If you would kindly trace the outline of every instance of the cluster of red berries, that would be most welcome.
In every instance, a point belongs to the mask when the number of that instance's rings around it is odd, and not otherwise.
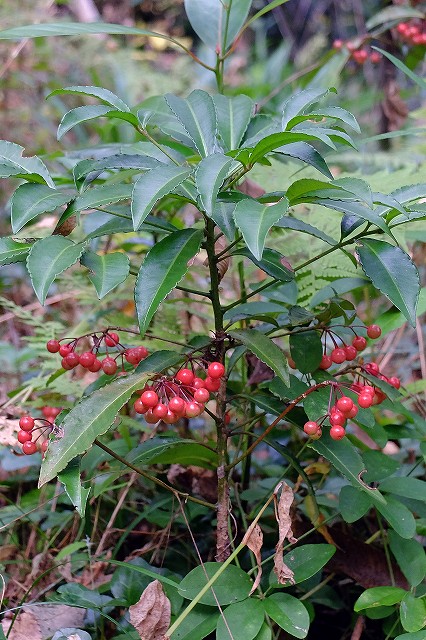
[[[207,375],[205,379],[195,375],[194,371],[188,368],[183,368],[178,371],[173,378],[162,376],[143,389],[139,398],[135,401],[134,406],[136,413],[143,414],[147,423],[154,424],[161,420],[168,424],[175,424],[181,417],[191,418],[198,417],[204,411],[206,402],[210,399],[210,392],[215,392],[219,390],[222,378],[226,372],[223,364],[215,361],[210,363],[207,368]]]
[[[378,64],[382,59],[382,55],[377,51],[371,50],[364,47],[360,47],[356,45],[351,41],[346,42],[342,40],[338,39],[333,42],[333,48],[337,50],[341,50],[345,46],[348,51],[349,51],[351,59],[355,62],[360,65],[364,65],[368,60],[373,64]]]
[[[334,339],[331,331],[327,329],[327,333],[333,341],[334,347],[329,355],[325,354],[323,356],[319,368],[324,370],[329,368],[334,364],[341,364],[346,361],[354,361],[358,354],[366,348],[367,344],[366,338],[355,334],[351,344],[349,345],[344,343],[339,347]],[[372,324],[367,327],[367,336],[371,339],[376,339],[380,337],[381,333],[381,328],[377,325]]]
[[[53,407],[43,407],[43,415],[48,415],[52,419],[44,418],[34,418],[28,415],[22,416],[19,421],[20,430],[17,436],[18,441],[22,446],[22,452],[27,455],[31,455],[35,453],[39,450],[44,454],[48,448],[48,436],[52,431],[54,427],[54,419],[61,410]]]
[[[409,44],[416,45],[426,46],[426,21],[414,21],[416,20],[408,22],[402,22],[398,24],[396,28],[396,32],[402,41]]]
[[[50,353],[58,353],[62,357],[61,364],[65,370],[70,370],[80,365],[89,371],[94,373],[102,370],[107,375],[113,375],[117,372],[120,361],[121,363],[121,370],[124,371],[124,361],[135,366],[148,356],[148,350],[143,346],[127,348],[120,343],[120,338],[117,333],[106,330],[99,336],[96,334],[90,334],[93,344],[91,351],[85,351],[79,354],[75,351],[80,340],[88,336],[83,336],[79,338],[75,338],[67,342],[61,343],[64,339],[60,341],[56,340],[51,340],[47,342],[46,347]],[[106,355],[102,360],[98,357],[101,348],[105,347]],[[116,353],[115,357],[112,357],[109,349],[113,349]]]

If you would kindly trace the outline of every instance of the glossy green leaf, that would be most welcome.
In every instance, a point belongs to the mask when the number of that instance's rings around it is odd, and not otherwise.
[[[270,626],[266,621],[262,624],[261,628],[256,636],[254,640],[272,640],[272,631]]]
[[[267,248],[263,250],[262,260],[257,260],[255,257],[248,249],[241,249],[233,252],[233,255],[241,255],[246,257],[252,261],[257,266],[269,275],[283,282],[290,282],[294,280],[295,276],[294,272],[285,266],[286,262],[287,262],[285,257],[277,251]]]
[[[140,362],[135,371],[136,373],[153,372],[159,373],[165,371],[170,368],[175,368],[177,364],[181,363],[184,359],[184,355],[178,353],[174,351],[166,350],[158,350],[151,354],[146,358]]]
[[[80,466],[80,458],[76,457],[68,463],[65,469],[58,474],[58,479],[64,486],[66,493],[80,516],[80,517],[84,517],[87,502],[90,491],[90,487],[88,488],[83,487],[81,483]]]
[[[140,465],[169,464],[194,465],[206,468],[214,468],[217,461],[217,453],[192,440],[174,438],[154,437],[139,445],[128,455],[127,459],[134,464]]]
[[[399,635],[394,639],[397,640],[425,640],[425,635],[424,631],[418,631],[420,632],[410,633],[404,633]]]
[[[223,611],[223,615],[219,617],[216,629],[216,640],[253,640],[259,632],[264,620],[264,609],[261,601],[253,598],[249,598],[240,602],[230,605]]]
[[[390,234],[390,230],[386,222],[373,210],[357,202],[344,201],[332,199],[326,199],[314,197],[310,198],[308,197],[303,201],[308,202],[355,216],[365,221],[373,224],[384,231],[386,234]]]
[[[84,192],[74,200],[68,208],[66,212],[68,216],[72,215],[77,212],[89,209],[99,208],[109,204],[128,199],[131,197],[133,189],[133,185],[129,184],[113,184],[94,187]]]
[[[299,333],[291,333],[289,340],[290,350],[291,356],[295,363],[298,370],[302,373],[311,373],[317,369],[321,361],[323,353],[323,347],[319,333],[315,330]]]
[[[230,2],[226,4],[220,0],[185,0],[185,11],[193,29],[203,42],[211,49],[215,51],[218,46],[223,53],[231,46],[235,37],[243,26],[249,12],[253,0],[241,0]]]
[[[13,177],[18,178],[22,178],[28,181],[33,182],[44,183],[53,188],[55,187],[49,172],[45,165],[37,156],[25,157],[22,155],[25,150],[22,146],[8,141],[0,140],[0,178]]]
[[[414,72],[400,60],[389,52],[377,47],[372,46],[373,49],[378,51],[384,56],[390,60],[395,66],[407,76],[423,90],[426,90],[426,81],[422,77],[418,75]]]
[[[234,203],[216,201],[211,212],[210,216],[219,228],[230,241],[234,240],[236,229],[235,222],[233,216],[235,205]]]
[[[194,143],[201,156],[205,157],[213,153],[218,150],[216,135],[217,125],[215,108],[211,96],[204,91],[199,90],[195,90],[185,99],[170,94],[166,94],[165,99],[171,110],[176,116]]]
[[[135,230],[138,230],[145,219],[151,212],[156,203],[163,197],[169,194],[190,175],[191,170],[177,166],[164,165],[149,171],[139,177],[134,186],[132,195],[131,210]]]
[[[361,132],[359,125],[354,115],[345,109],[337,106],[333,106],[329,107],[316,107],[313,112],[306,113],[302,116],[297,116],[290,122],[291,126],[294,126],[300,121],[326,117],[341,121],[342,122],[347,125],[358,133]]]
[[[388,586],[382,586],[366,589],[356,601],[354,607],[354,611],[357,612],[364,610],[381,606],[390,606],[399,603],[408,592],[398,587]]]
[[[124,253],[116,252],[100,255],[92,251],[86,251],[80,260],[81,264],[89,269],[89,277],[95,288],[99,299],[101,299],[128,277],[130,265],[129,258]]]
[[[324,233],[324,232],[310,224],[293,217],[285,216],[277,222],[275,226],[280,228],[289,229],[297,231],[311,235],[322,240],[328,244],[333,246],[338,243],[330,236]]]
[[[11,199],[11,221],[13,232],[16,233],[30,221],[39,215],[46,212],[51,212],[70,201],[72,196],[63,192],[53,189],[46,185],[31,183],[24,183],[17,188]]]
[[[373,504],[369,496],[364,492],[350,485],[344,485],[340,491],[339,498],[339,507],[342,517],[348,524],[356,521],[363,517],[371,508]]]
[[[254,329],[242,329],[228,332],[230,336],[239,341],[263,362],[268,365],[285,384],[289,385],[289,375],[287,361],[282,351],[272,340],[262,333]]]
[[[205,605],[196,605],[189,613],[181,623],[174,633],[170,636],[170,640],[202,640],[212,632],[216,627],[220,613],[212,608]]]
[[[200,197],[200,204],[202,209],[210,216],[215,206],[217,195],[226,177],[235,169],[242,166],[231,158],[222,154],[216,153],[203,158],[198,165],[195,176],[197,189]]]
[[[281,124],[283,131],[291,129],[293,119],[311,106],[316,103],[329,93],[328,91],[309,89],[304,89],[291,95],[284,103],[282,109],[282,115]]]
[[[195,229],[187,229],[172,233],[158,242],[149,252],[141,266],[135,285],[135,300],[140,330],[143,337],[154,314],[161,303],[183,277],[187,271],[189,262],[199,250],[201,244],[203,232]]]
[[[249,249],[257,260],[261,260],[266,237],[270,229],[288,210],[288,200],[284,197],[277,204],[269,206],[261,204],[254,200],[248,198],[237,203],[234,212],[234,219],[237,226],[240,230]]]
[[[129,214],[128,218],[111,216],[111,219],[97,227],[86,236],[85,240],[87,240],[99,237],[103,235],[109,235],[117,233],[132,233],[134,232],[132,219]],[[160,218],[148,215],[144,222],[141,226],[140,231],[144,231],[152,233],[169,233],[178,230],[175,226]]]
[[[83,453],[92,446],[94,440],[108,430],[114,422],[119,411],[137,389],[141,388],[150,377],[150,373],[136,373],[118,378],[109,384],[94,392],[89,396],[82,399],[65,417],[61,424],[59,434],[50,442],[48,451],[42,463],[39,481],[39,488],[61,472],[72,459]]]
[[[308,133],[304,131],[294,131],[277,133],[273,133],[262,138],[255,146],[250,156],[250,164],[254,164],[262,159],[268,153],[279,151],[283,152],[283,145],[299,142],[304,142],[317,140],[321,140],[329,146],[334,149],[336,148],[333,142],[326,134],[322,134],[319,127],[311,129]]]
[[[381,482],[380,487],[382,491],[391,493],[400,496],[413,499],[417,499],[421,496],[426,496],[426,482],[417,478],[398,476],[396,477],[390,477],[386,478]]]
[[[390,526],[394,529],[397,534],[403,538],[408,539],[412,538],[415,534],[416,530],[416,525],[414,517],[411,511],[401,502],[390,495],[386,495],[386,505],[378,501],[375,505],[380,513],[387,521]]]
[[[332,558],[336,551],[336,547],[330,544],[319,544],[307,544],[293,549],[288,553],[284,555],[284,562],[294,573],[294,583],[296,584],[304,581],[317,574],[328,562]],[[277,579],[272,571],[270,578],[270,584],[276,585]],[[289,582],[286,586],[290,586]]]
[[[357,247],[357,253],[364,271],[371,280],[374,286],[387,296],[391,301],[404,315],[411,324],[415,327],[416,317],[416,307],[420,289],[419,275],[416,267],[408,255],[402,249],[380,240],[370,239],[363,239],[361,246]]]
[[[241,94],[234,96],[225,96],[221,94],[217,94],[212,97],[216,111],[218,132],[224,151],[237,150],[246,131],[254,111],[254,103],[248,96]]]
[[[102,172],[117,169],[130,169],[147,170],[157,168],[163,164],[156,158],[148,155],[138,154],[130,154],[122,153],[94,160],[88,159],[81,161],[74,167],[73,171],[74,179],[77,185],[85,178],[83,182],[83,186],[97,178]]]
[[[39,240],[33,244],[27,258],[27,266],[31,279],[34,290],[41,304],[44,304],[49,288],[57,276],[76,262],[80,257],[84,249],[84,244],[75,244],[70,240],[59,235],[52,236]]]
[[[1,266],[13,263],[25,261],[32,245],[24,242],[17,242],[9,237],[0,238],[0,266]]]
[[[47,98],[56,95],[72,94],[74,93],[98,98],[107,105],[115,109],[123,111],[130,112],[129,106],[111,91],[102,87],[92,86],[70,86],[55,90],[48,95]]]
[[[239,568],[233,565],[229,565],[218,577],[212,586],[216,599],[211,589],[203,595],[200,601],[201,604],[205,604],[213,607],[217,607],[217,601],[221,605],[232,604],[247,599],[252,586],[252,582],[246,572]],[[179,593],[186,599],[193,600],[212,577],[213,577],[223,564],[220,562],[207,562],[202,566],[198,566],[189,573],[185,577],[181,582],[178,589]]]
[[[400,617],[401,623],[405,631],[410,632],[417,632],[426,627],[426,597],[415,597],[412,593],[407,593],[400,604]]]
[[[111,107],[100,105],[90,105],[88,106],[80,106],[67,112],[63,117],[59,125],[57,133],[57,139],[59,140],[69,131],[76,126],[82,123],[105,115],[112,110]]]
[[[414,539],[405,539],[400,536],[393,530],[388,530],[387,535],[391,551],[397,561],[398,565],[412,587],[419,585],[424,579],[426,575],[426,553],[422,544]]]
[[[268,615],[273,620],[283,629],[292,636],[299,638],[305,638],[308,633],[310,623],[309,614],[306,608],[301,601],[290,595],[285,593],[274,593],[263,600],[265,610]]]
[[[306,142],[293,142],[295,143],[290,143],[276,149],[275,153],[279,154],[278,159],[282,156],[287,156],[298,159],[307,164],[311,165],[327,177],[332,178],[333,177],[324,158],[316,149]]]
[[[368,206],[372,208],[373,206],[373,197],[370,185],[362,179],[350,177],[337,178],[339,179],[334,180],[333,184],[344,189],[349,193],[354,195],[358,199],[363,202]]]

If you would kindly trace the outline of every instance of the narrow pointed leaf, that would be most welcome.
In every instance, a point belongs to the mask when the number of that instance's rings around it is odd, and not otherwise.
[[[419,275],[416,267],[406,253],[400,248],[379,240],[371,239],[362,239],[362,245],[357,248],[357,253],[364,271],[371,280],[374,286],[387,296],[391,301],[404,315],[411,324],[415,327],[416,319],[416,309],[420,288]]]
[[[318,107],[312,112],[302,114],[304,115],[299,115],[293,118],[287,125],[287,131],[301,122],[315,118],[327,117],[339,120],[349,126],[358,133],[360,133],[360,128],[356,119],[350,112],[340,107],[333,106],[331,107]]]
[[[50,212],[67,203],[72,199],[71,195],[51,188],[46,185],[31,183],[26,183],[19,186],[14,193],[11,200],[11,221],[13,232],[16,233],[30,221],[42,213]]]
[[[250,156],[250,164],[254,164],[263,158],[268,153],[278,150],[283,153],[283,145],[304,141],[309,141],[320,140],[324,142],[329,146],[334,149],[336,148],[329,136],[321,132],[321,128],[317,126],[317,131],[313,128],[308,131],[294,131],[279,133],[273,133],[262,138],[255,146]]]
[[[414,72],[400,60],[396,57],[390,53],[382,49],[372,46],[373,49],[379,52],[387,58],[401,71],[406,75],[422,89],[425,90],[426,88],[426,81],[422,77],[418,75]]]
[[[257,260],[251,252],[247,249],[242,249],[233,252],[233,255],[242,255],[248,258],[257,266],[271,276],[283,282],[290,282],[294,280],[295,276],[294,272],[285,266],[286,262],[287,262],[284,256],[277,251],[270,249],[264,249],[261,261]]]
[[[406,6],[399,6],[393,5],[387,7],[376,13],[366,22],[366,29],[370,30],[379,25],[389,22],[400,22],[412,18],[424,18],[424,13],[412,7]]]
[[[76,93],[82,95],[86,95],[98,98],[104,103],[109,106],[120,111],[125,111],[129,112],[130,110],[129,106],[111,91],[102,87],[92,86],[70,86],[55,90],[46,97],[48,98],[54,95],[59,95]]]
[[[285,215],[288,209],[288,200],[284,196],[277,204],[269,206],[263,205],[252,199],[246,199],[239,202],[236,206],[234,212],[235,223],[241,231],[245,241],[249,249],[256,259],[261,260],[267,234],[272,226]]]
[[[234,240],[236,229],[235,222],[233,216],[235,204],[226,202],[216,201],[214,204],[213,209],[210,216],[219,228],[230,241]]]
[[[189,262],[199,250],[202,240],[203,232],[199,230],[188,229],[175,232],[162,239],[150,250],[141,266],[135,285],[135,300],[141,336],[143,336],[156,310],[161,303],[183,277],[187,271]]]
[[[166,94],[165,99],[171,110],[176,116],[194,143],[201,156],[205,157],[213,153],[218,150],[218,146],[216,138],[217,123],[216,118],[216,113],[213,101],[210,95],[204,91],[199,90],[195,90],[185,99],[180,98],[171,94]]]
[[[239,330],[229,331],[230,336],[239,341],[263,362],[268,365],[285,384],[289,386],[289,372],[286,358],[280,348],[268,337],[259,331],[252,329],[243,329]]]
[[[215,205],[217,195],[225,179],[233,168],[241,167],[240,163],[236,162],[231,158],[222,154],[216,153],[208,156],[202,159],[197,168],[195,177],[197,189],[200,196],[201,206],[206,213],[210,216]]]
[[[80,464],[80,458],[78,457],[72,459],[66,467],[58,476],[58,480],[62,483],[69,498],[80,516],[84,518],[87,501],[90,491],[90,487],[88,488],[83,487],[81,483]]]
[[[225,3],[220,0],[185,0],[185,10],[192,27],[200,38],[210,49],[215,50],[217,46],[223,53],[231,45],[235,37],[243,26],[249,12],[253,0],[239,0],[232,2]]]
[[[82,399],[62,421],[60,434],[50,443],[48,451],[42,463],[39,481],[39,487],[56,477],[73,458],[86,452],[92,445],[95,439],[107,431],[113,423],[119,411],[137,389],[141,388],[150,377],[150,373],[135,373],[124,377],[119,377],[111,383],[94,392],[89,396]]]
[[[13,263],[25,261],[29,251],[32,245],[27,243],[17,242],[9,237],[0,238],[0,266],[1,266]]]
[[[68,217],[79,211],[98,208],[106,205],[130,198],[134,187],[130,184],[112,184],[109,185],[94,187],[86,191],[76,198],[67,209],[66,213]]]
[[[56,277],[66,269],[73,265],[80,257],[84,249],[84,244],[75,244],[70,240],[59,235],[49,237],[39,240],[33,244],[27,258],[27,266],[31,279],[34,290],[41,304],[44,304],[49,289]]]
[[[332,178],[333,177],[323,156],[313,147],[307,143],[303,142],[297,142],[293,143],[290,143],[276,149],[275,153],[279,154],[278,159],[282,156],[287,156],[298,159],[307,164],[311,165],[327,177]]]
[[[104,255],[99,255],[92,251],[86,251],[81,259],[81,264],[90,269],[89,278],[95,287],[99,299],[101,299],[117,286],[123,282],[128,277],[130,265],[128,257],[124,254],[119,252],[111,253]]]
[[[281,123],[283,131],[291,128],[291,124],[293,119],[300,114],[301,114],[313,104],[317,102],[329,93],[329,90],[325,91],[312,89],[306,89],[292,95],[285,102],[282,109],[282,116]]]
[[[317,198],[306,198],[305,201],[313,203],[348,214],[354,215],[363,220],[371,223],[383,230],[386,234],[390,234],[389,226],[386,223],[375,211],[357,202],[347,202],[338,200]]]
[[[84,179],[83,186],[97,178],[102,172],[119,169],[128,169],[149,170],[164,165],[159,160],[149,155],[135,154],[130,154],[122,153],[95,160],[91,159],[87,159],[80,162],[73,169],[74,180],[77,185]]]
[[[29,181],[34,182],[44,183],[53,188],[55,187],[49,172],[43,162],[37,156],[25,157],[22,155],[25,150],[22,146],[5,140],[0,140],[0,178],[10,177],[23,178]]]
[[[319,229],[310,224],[293,217],[285,216],[277,222],[275,226],[277,227],[299,231],[320,239],[329,244],[333,246],[337,244],[337,241],[330,236]]]
[[[69,131],[74,127],[86,121],[100,117],[112,111],[110,107],[99,105],[90,105],[88,106],[81,106],[68,111],[63,117],[59,125],[57,133],[57,139],[59,140]]]
[[[254,109],[254,102],[247,96],[242,94],[235,96],[225,96],[221,94],[216,94],[213,98],[214,105],[216,110],[218,131],[220,139],[225,151],[238,149],[246,131],[252,116]]]
[[[163,197],[169,194],[190,175],[191,170],[176,166],[164,165],[149,171],[144,174],[136,181],[132,194],[132,200],[131,207],[134,229],[138,230],[145,219],[151,212],[156,203]]]

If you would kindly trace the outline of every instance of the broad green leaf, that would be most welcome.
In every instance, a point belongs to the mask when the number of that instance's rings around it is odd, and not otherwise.
[[[205,605],[196,605],[189,613],[181,623],[174,633],[170,636],[170,640],[202,640],[212,632],[216,627],[220,613]]]
[[[323,353],[323,347],[319,333],[316,330],[299,333],[295,332],[290,335],[289,342],[291,356],[295,363],[298,370],[302,373],[311,373],[317,369],[321,361]]]
[[[298,203],[305,202],[306,197],[310,197],[319,193],[324,197],[331,198],[341,187],[336,186],[333,182],[326,182],[322,180],[307,178],[303,178],[293,182],[286,191],[286,195],[291,205],[300,204]]]
[[[57,133],[57,139],[59,140],[69,131],[76,126],[89,120],[103,116],[112,111],[111,107],[99,105],[90,105],[88,106],[80,106],[67,112],[63,117],[59,125]]]
[[[400,617],[401,623],[405,631],[410,632],[418,632],[426,626],[426,597],[416,597],[411,593],[407,593],[400,603]]]
[[[129,184],[110,184],[112,185],[99,186],[89,189],[76,198],[67,209],[66,214],[69,216],[77,212],[82,210],[99,208],[106,205],[130,198],[133,190],[133,185]]]
[[[56,277],[66,269],[73,265],[80,257],[84,249],[84,244],[75,244],[70,240],[59,235],[52,236],[39,240],[33,244],[27,258],[27,266],[31,279],[34,290],[41,304],[44,304],[49,289]]]
[[[41,467],[39,482],[39,488],[60,473],[73,458],[82,454],[91,447],[95,439],[107,431],[114,422],[119,411],[137,389],[141,389],[150,377],[150,373],[135,373],[124,377],[120,377],[88,396],[83,398],[65,417],[60,426],[60,433],[50,442],[49,447]]]
[[[388,530],[387,535],[391,551],[395,558],[402,572],[409,582],[410,586],[415,587],[423,581],[426,575],[426,553],[422,544],[414,539],[405,539],[400,536],[393,530]]]
[[[311,106],[316,103],[329,93],[329,91],[305,89],[291,95],[284,103],[282,109],[282,117],[281,122],[282,130],[284,131],[292,128],[292,122],[295,117],[302,113]]]
[[[283,282],[289,282],[293,281],[295,276],[293,271],[291,271],[286,265],[287,261],[285,257],[277,251],[267,248],[263,250],[262,260],[257,260],[255,257],[248,249],[240,249],[233,252],[233,255],[241,255],[246,257],[252,261],[252,262],[266,273],[274,278]]]
[[[12,263],[25,261],[29,251],[32,245],[30,244],[18,242],[9,237],[0,238],[0,266],[6,265]]]
[[[92,86],[70,86],[55,90],[48,95],[47,98],[56,95],[72,94],[75,93],[82,95],[86,95],[98,98],[104,103],[109,106],[120,111],[130,112],[129,106],[111,91],[102,87]]]
[[[314,112],[304,113],[304,115],[293,118],[289,126],[295,126],[300,121],[309,120],[315,118],[320,118],[327,117],[339,120],[347,125],[360,134],[360,127],[355,117],[347,110],[337,106],[332,106],[330,107],[319,107],[315,108]]]
[[[403,589],[398,587],[388,586],[384,586],[380,587],[374,587],[365,590],[357,600],[354,605],[354,611],[357,612],[381,606],[390,606],[399,603],[408,592]]]
[[[211,589],[203,595],[200,601],[201,604],[205,604],[213,607],[217,607],[217,601],[222,605],[232,604],[247,599],[252,586],[252,582],[246,572],[239,568],[233,565],[229,565],[218,577],[212,586],[216,599]],[[187,599],[192,600],[197,596],[199,592],[216,573],[224,563],[218,562],[207,562],[202,566],[198,566],[185,576],[178,588],[180,595]]]
[[[134,464],[141,465],[166,464],[171,464],[194,465],[207,468],[215,468],[217,461],[217,454],[204,446],[192,440],[174,438],[154,437],[139,445],[128,455],[127,459]]]
[[[287,156],[298,159],[307,164],[311,165],[327,177],[332,178],[333,177],[324,158],[316,149],[306,142],[295,142],[279,147],[275,151],[275,153],[279,154],[278,159],[282,156]]]
[[[28,181],[33,182],[44,183],[53,188],[55,188],[54,184],[48,170],[44,164],[37,156],[25,157],[22,155],[25,149],[20,145],[4,140],[0,140],[0,178],[13,177],[18,178],[22,178]]]
[[[388,495],[386,497],[386,505],[380,502],[376,502],[375,506],[388,523],[401,538],[410,539],[415,535],[416,529],[415,519],[411,511],[401,502],[392,496]]]
[[[145,219],[159,200],[170,193],[190,175],[191,170],[181,167],[164,165],[153,169],[140,176],[136,182],[132,194],[131,210],[135,230],[138,230]]]
[[[51,188],[46,185],[31,183],[24,183],[17,188],[11,199],[11,221],[13,232],[16,233],[30,221],[42,213],[50,212],[67,203],[72,199],[71,195]]]
[[[151,354],[138,365],[135,371],[136,373],[155,372],[157,373],[165,371],[170,368],[175,368],[177,364],[181,363],[184,359],[184,356],[174,351],[166,350],[159,350]]]
[[[270,626],[266,621],[264,621],[261,628],[254,640],[272,640],[272,631]]]
[[[208,47],[214,51],[218,48],[223,54],[229,48],[235,37],[243,26],[249,12],[253,0],[236,0],[226,3],[226,4],[220,0],[185,0],[185,11],[193,29],[200,38]]]
[[[123,253],[117,252],[100,255],[92,251],[86,251],[80,260],[81,264],[89,269],[89,277],[95,288],[99,299],[101,299],[128,277],[130,265],[128,257]]]
[[[130,154],[122,153],[95,160],[91,159],[87,159],[80,162],[73,169],[74,180],[77,186],[84,178],[83,186],[97,178],[102,172],[117,169],[130,169],[147,170],[156,168],[162,165],[160,161],[152,156],[140,154]]]
[[[249,598],[240,602],[228,606],[218,620],[216,631],[216,640],[229,640],[233,637],[233,640],[253,640],[257,635],[264,621],[264,608],[260,599]]]
[[[380,490],[382,490],[382,481],[396,472],[400,465],[396,459],[379,451],[371,449],[367,449],[362,455],[367,472],[364,477],[364,479],[367,483],[380,481]]]
[[[288,199],[284,197],[277,204],[269,206],[261,204],[254,200],[248,198],[237,203],[234,212],[234,219],[237,226],[241,231],[245,242],[251,252],[257,260],[261,260],[266,237],[270,229],[279,219],[283,217],[288,209]]]
[[[420,632],[410,633],[404,633],[399,635],[394,639],[397,640],[425,640],[425,635],[424,631],[418,631]]]
[[[245,303],[238,305],[224,313],[224,320],[229,321],[233,324],[239,320],[248,318],[255,319],[272,324],[278,328],[280,326],[275,318],[278,314],[282,314],[285,309],[281,306],[273,303],[261,302],[255,302],[251,303]]]
[[[225,96],[221,94],[217,94],[212,97],[216,111],[218,132],[224,151],[237,150],[246,131],[254,111],[254,103],[248,96],[241,94],[234,96]]]
[[[426,496],[426,482],[417,478],[397,476],[398,477],[390,477],[386,478],[381,482],[380,487],[381,490],[400,496],[413,499],[417,499],[421,496]]]
[[[180,142],[190,149],[196,149],[193,141],[172,110],[167,103],[164,96],[153,96],[143,101],[143,107],[137,113],[142,129],[157,127],[162,132],[168,136]]]
[[[304,581],[317,574],[328,562],[332,558],[336,551],[336,547],[330,544],[307,544],[293,549],[288,553],[284,555],[284,562],[294,573],[294,583],[296,584]],[[270,584],[276,586],[278,580],[273,572],[270,576]]]
[[[216,153],[203,158],[198,165],[195,176],[197,189],[200,197],[201,208],[205,211],[207,215],[211,216],[216,203],[217,195],[224,181],[232,170],[242,166],[231,158],[222,154]]]
[[[363,517],[372,507],[372,501],[366,493],[350,485],[344,485],[340,491],[339,498],[339,508],[343,518],[348,524],[356,521]]]
[[[65,491],[81,518],[82,516],[84,518],[87,500],[90,492],[90,487],[88,488],[83,487],[81,483],[80,466],[80,458],[76,457],[70,461],[62,472],[58,474],[58,480],[64,485]]]
[[[108,235],[118,233],[134,233],[132,218],[129,215],[128,219],[123,216],[117,217],[111,216],[111,219],[95,229],[86,236],[85,240],[92,239],[104,235]],[[140,229],[151,233],[161,233],[159,232],[168,233],[178,230],[175,226],[160,218],[148,215]]]
[[[289,375],[287,361],[281,349],[268,337],[259,331],[252,329],[242,329],[228,332],[230,336],[239,341],[263,362],[268,365],[285,384],[289,385]]]
[[[310,623],[309,614],[303,603],[296,598],[286,593],[275,593],[263,600],[264,607],[267,614],[283,629],[292,636],[299,638],[305,638],[308,633]]]
[[[252,165],[261,160],[267,153],[274,152],[278,150],[282,153],[284,149],[283,145],[304,141],[304,142],[316,140],[320,140],[324,142],[333,149],[337,148],[327,135],[321,133],[321,127],[311,129],[308,133],[304,131],[296,131],[277,133],[273,133],[261,138],[260,140],[255,146],[250,156],[250,164]]]
[[[335,149],[336,148],[335,143],[340,143],[351,147],[354,149],[358,149],[350,136],[338,127],[333,128],[322,126],[317,123],[307,120],[302,123],[300,123],[293,128],[292,133],[301,133],[314,136],[328,146]]]
[[[380,52],[384,56],[390,60],[396,67],[406,75],[423,90],[426,90],[426,81],[422,77],[418,75],[414,72],[400,60],[389,52],[377,47],[371,47]]]
[[[213,209],[210,216],[230,242],[234,240],[236,230],[235,223],[233,216],[235,205],[234,203],[216,201],[214,204]]]
[[[358,217],[365,221],[373,224],[384,231],[386,234],[390,234],[390,229],[386,223],[374,210],[356,202],[346,202],[338,200],[312,197],[313,198],[306,198],[304,202],[309,202],[345,213],[346,214],[350,214]]]
[[[176,116],[194,143],[201,156],[205,157],[213,153],[218,150],[218,146],[216,136],[217,125],[215,108],[211,96],[204,91],[199,90],[195,90],[185,99],[170,94],[166,94],[165,99],[171,110]]]
[[[298,219],[293,217],[288,216],[284,216],[274,225],[277,227],[293,230],[308,234],[320,239],[329,244],[333,246],[333,245],[337,244],[337,241],[316,227]]]
[[[135,300],[140,331],[143,336],[155,312],[160,304],[187,272],[189,262],[199,250],[201,244],[203,232],[195,229],[187,229],[172,233],[158,242],[149,252],[141,266],[135,285]]]
[[[368,183],[358,178],[348,177],[340,178],[333,181],[334,186],[342,187],[344,189],[355,196],[358,199],[364,202],[371,208],[373,207],[373,198],[371,189]]]
[[[387,296],[390,300],[404,315],[411,324],[415,327],[416,317],[416,307],[420,289],[419,275],[416,267],[406,253],[400,248],[379,240],[371,239],[362,239],[361,244],[356,250],[363,269],[366,274],[371,280],[374,286]]]

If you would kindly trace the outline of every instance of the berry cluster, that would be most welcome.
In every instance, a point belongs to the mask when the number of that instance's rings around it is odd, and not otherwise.
[[[114,375],[118,369],[119,363],[121,363],[121,370],[124,371],[124,365],[125,361],[130,364],[136,366],[142,360],[148,356],[148,350],[143,346],[127,348],[120,343],[120,338],[118,334],[112,331],[106,330],[99,335],[95,334],[89,334],[92,340],[93,344],[92,348],[79,354],[76,351],[79,341],[87,337],[87,335],[72,339],[66,342],[62,342],[67,339],[47,341],[46,349],[51,353],[58,353],[62,357],[61,364],[65,370],[69,370],[73,369],[79,365],[91,372],[95,373],[101,370],[107,375]],[[105,356],[102,360],[98,357],[101,349],[105,351]],[[113,348],[114,357],[110,354]]]
[[[143,414],[147,423],[154,424],[161,420],[168,424],[175,424],[181,417],[192,418],[201,415],[205,408],[205,404],[210,398],[210,392],[218,391],[221,383],[221,379],[225,373],[225,368],[223,364],[215,361],[210,363],[207,368],[207,375],[205,379],[195,375],[194,371],[188,368],[182,368],[173,377],[161,376],[143,389],[139,398],[135,401],[134,406],[136,413]]]
[[[345,46],[350,54],[351,59],[355,62],[360,65],[364,65],[368,60],[373,64],[378,64],[382,60],[382,56],[379,52],[363,47],[359,47],[351,41],[346,42],[342,40],[338,39],[333,42],[333,48],[337,50],[341,50]]]
[[[17,436],[18,441],[22,446],[22,452],[27,455],[31,455],[35,453],[39,450],[44,454],[48,448],[48,436],[55,427],[54,419],[61,409],[50,407],[43,407],[43,414],[48,414],[53,420],[45,418],[34,418],[28,415],[22,416],[19,421],[20,430]],[[48,408],[52,413],[46,411]],[[53,412],[56,415],[53,417]]]
[[[399,37],[403,42],[408,44],[426,46],[426,21],[420,20],[413,20],[409,22],[402,22],[398,24],[395,30]]]

